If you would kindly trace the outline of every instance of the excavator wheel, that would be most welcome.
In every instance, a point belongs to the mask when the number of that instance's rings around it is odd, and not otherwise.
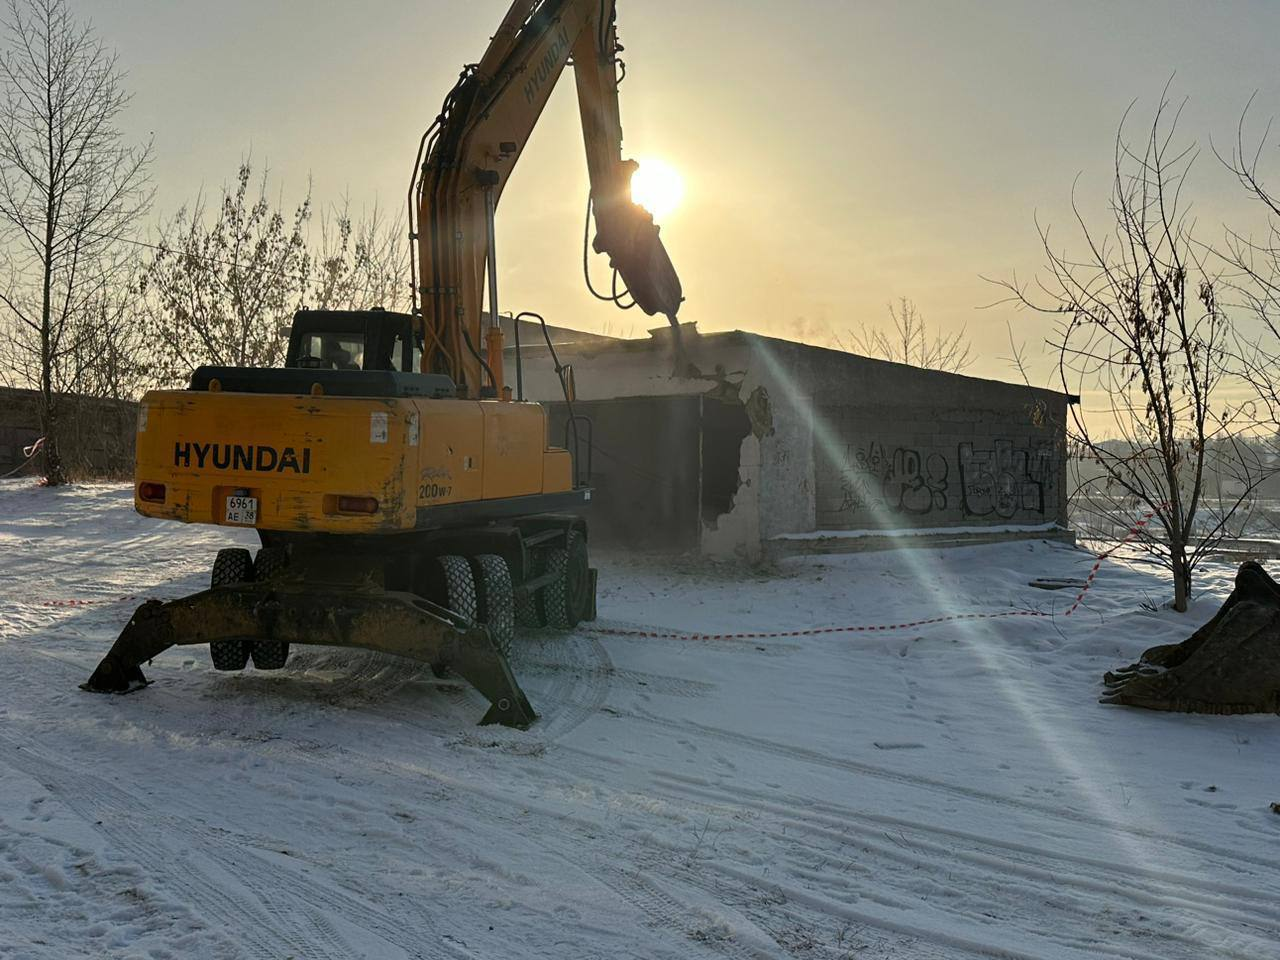
[[[588,616],[591,596],[591,581],[586,540],[579,532],[570,530],[567,535],[566,546],[548,548],[545,553],[546,573],[556,572],[556,577],[539,592],[539,603],[543,619],[547,626],[559,629],[571,629]]]
[[[241,548],[225,548],[218,551],[211,575],[211,586],[215,587],[230,584],[248,582],[254,579],[253,560],[249,550]],[[213,667],[221,671],[239,671],[246,667],[250,654],[251,642],[240,639],[227,639],[210,642],[210,655]]]
[[[479,617],[479,610],[475,576],[467,559],[461,556],[445,555],[437,559],[443,579],[442,604],[448,609],[471,621],[477,621]]]
[[[472,621],[477,620],[478,612],[475,577],[471,565],[465,557],[454,555],[444,555],[432,558],[422,567],[420,576],[415,579],[415,590],[425,598]],[[430,668],[437,678],[442,679],[448,675],[448,670],[443,664],[433,663]]]
[[[289,642],[273,639],[259,639],[250,644],[250,654],[255,670],[280,670],[286,665],[290,651]],[[272,580],[288,565],[289,559],[287,550],[280,547],[264,547],[258,550],[254,563],[254,579],[259,582]]]
[[[547,626],[543,619],[537,593],[523,593],[515,597],[514,604],[514,613],[516,625],[525,628],[539,628]],[[530,552],[528,574],[530,579],[540,576],[544,569],[544,557],[542,551],[535,549]]]
[[[542,628],[546,624],[542,621],[537,602],[536,597],[526,595],[515,598],[514,607],[514,613],[516,624],[521,627],[528,628]]]
[[[254,579],[259,582],[272,580],[284,569],[289,565],[289,555],[287,549],[280,547],[263,547],[258,550],[254,562]]]
[[[471,560],[477,593],[478,620],[485,625],[493,642],[504,655],[509,654],[514,637],[515,623],[515,604],[511,572],[504,558],[497,555],[477,555]]]
[[[286,665],[290,650],[289,643],[275,639],[260,640],[254,642],[250,651],[254,667],[260,670],[276,670],[281,669]]]

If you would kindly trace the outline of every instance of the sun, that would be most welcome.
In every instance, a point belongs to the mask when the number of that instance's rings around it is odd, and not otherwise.
[[[683,178],[672,166],[657,158],[641,159],[631,181],[631,193],[632,201],[644,207],[653,217],[655,221],[662,221],[676,209],[682,201],[685,190]]]

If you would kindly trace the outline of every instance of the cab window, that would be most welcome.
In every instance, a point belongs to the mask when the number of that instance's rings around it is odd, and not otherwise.
[[[298,367],[317,369],[357,370],[363,369],[365,346],[364,334],[347,332],[326,332],[305,335],[301,342],[298,356],[295,362]]]
[[[402,335],[396,337],[391,355],[391,369],[399,371],[412,372],[418,372],[421,355],[421,351],[415,343],[409,357],[405,357],[406,338]]]

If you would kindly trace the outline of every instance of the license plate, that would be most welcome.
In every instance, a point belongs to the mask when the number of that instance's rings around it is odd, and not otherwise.
[[[254,497],[236,496],[228,496],[226,502],[226,523],[252,525],[257,522],[258,499]]]

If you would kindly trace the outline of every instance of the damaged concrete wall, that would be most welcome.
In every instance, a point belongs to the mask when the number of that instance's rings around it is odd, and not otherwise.
[[[703,413],[700,444],[702,482],[713,476],[719,496],[702,499],[700,550],[712,556],[758,559],[764,542],[780,534],[832,530],[1066,523],[1065,462],[1062,449],[1067,398],[1054,392],[926,370],[739,332],[698,336],[691,331],[685,335],[685,364],[676,371],[669,336],[664,332],[649,340],[565,346],[559,359],[574,366],[578,395],[583,400],[642,395],[697,395],[746,417]],[[546,351],[526,353],[524,378],[529,399],[558,400],[561,391]],[[737,487],[727,499],[719,485],[736,470]]]
[[[685,365],[677,372],[668,338],[557,346],[560,363],[572,365],[580,405],[606,398],[677,396],[702,398],[699,441],[701,523],[695,547],[708,556],[754,560],[761,556],[761,539],[777,532],[813,528],[812,453],[808,433],[810,403],[776,387],[748,335],[687,336]],[[557,401],[562,393],[545,346],[526,351],[523,374],[526,398]],[[663,459],[647,460],[644,431],[634,431],[609,442],[632,450],[643,463],[661,464]],[[661,412],[656,408],[632,407],[633,424]],[[507,359],[509,376],[514,376],[514,358]]]

